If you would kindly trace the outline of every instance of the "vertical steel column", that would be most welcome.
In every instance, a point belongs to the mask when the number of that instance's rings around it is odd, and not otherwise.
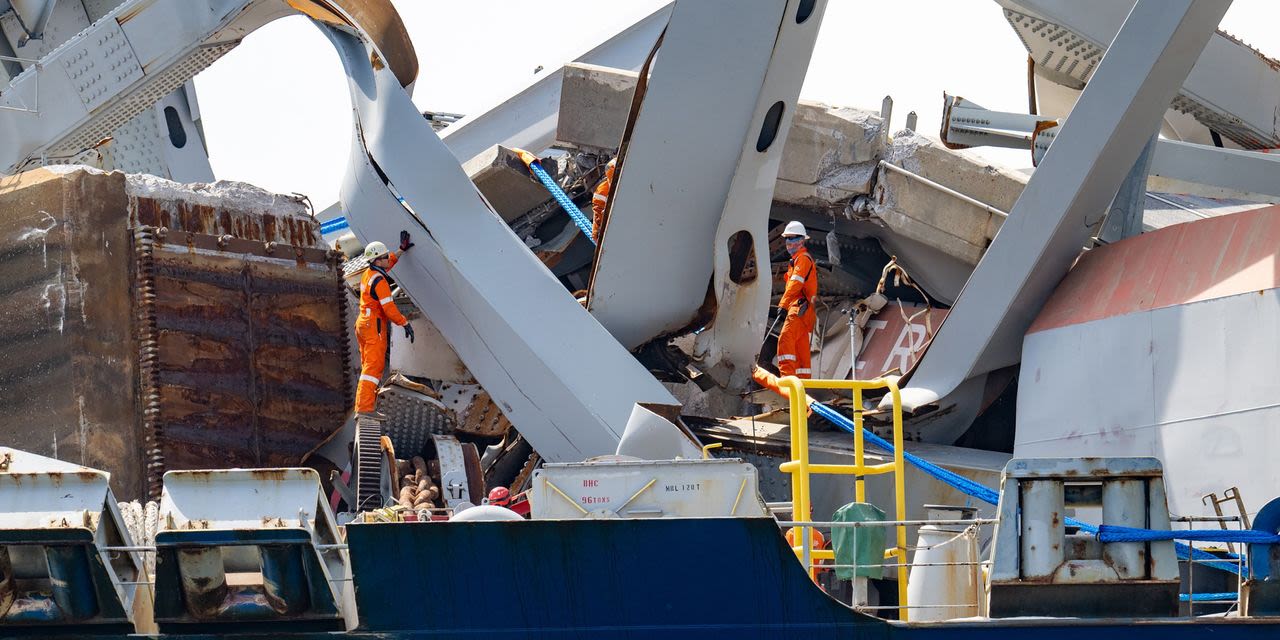
[[[1105,479],[1102,485],[1102,524],[1138,528],[1148,528],[1148,511],[1146,482],[1143,478]],[[1119,543],[1104,543],[1104,558],[1109,558],[1120,579],[1139,579],[1148,575],[1146,544],[1141,542]]]
[[[323,27],[347,69],[355,114],[352,153],[341,195],[352,227],[360,238],[394,239],[401,230],[411,230],[417,247],[403,255],[394,272],[398,283],[429,318],[521,434],[549,461],[579,461],[587,457],[614,453],[635,403],[678,404],[669,392],[584,310],[483,199],[450,152],[431,129],[389,69],[373,70],[368,46],[346,32]]]
[[[1109,209],[1098,236],[1105,244],[1142,234],[1147,182],[1159,136],[1156,134],[1150,139],[1127,176]]]
[[[1063,561],[1065,552],[1064,497],[1064,486],[1061,480],[1022,480],[1017,483],[1020,494],[1021,517],[1020,554],[1021,578],[1026,579],[1049,578]]]

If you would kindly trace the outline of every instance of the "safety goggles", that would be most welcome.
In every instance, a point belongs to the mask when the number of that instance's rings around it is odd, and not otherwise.
[[[785,236],[784,241],[788,244],[795,244],[802,243],[806,239],[802,236]]]

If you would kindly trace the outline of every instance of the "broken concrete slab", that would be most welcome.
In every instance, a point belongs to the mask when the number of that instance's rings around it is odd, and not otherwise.
[[[463,170],[502,218],[509,223],[537,206],[550,200],[551,196],[543,185],[531,175],[529,170],[517,152],[501,145],[495,145],[464,164]],[[555,167],[547,167],[550,172]]]
[[[827,205],[870,192],[875,172],[874,162],[882,155],[886,140],[886,125],[878,113],[849,107],[834,107],[813,101],[799,101],[784,147],[774,197],[776,201],[810,206]],[[622,138],[638,76],[636,72],[586,64],[566,65],[557,138],[559,144],[595,151],[615,152]]]
[[[920,242],[968,264],[976,264],[1003,222],[1003,217],[897,172],[881,170],[877,176],[871,212],[890,229],[906,238]],[[968,153],[948,150],[935,140],[911,131],[903,131],[896,134],[885,152],[885,161],[1003,211],[1011,209],[1027,183],[1027,176],[994,166]]]
[[[821,103],[800,101],[785,147],[774,196],[776,201],[805,205],[831,204],[870,192],[874,175],[874,162],[882,155],[886,140],[886,124],[878,113],[847,107],[833,107]]]
[[[616,152],[620,145],[638,80],[638,72],[582,63],[572,63],[565,66],[560,99],[560,117],[558,121],[556,137],[557,141],[592,151]]]

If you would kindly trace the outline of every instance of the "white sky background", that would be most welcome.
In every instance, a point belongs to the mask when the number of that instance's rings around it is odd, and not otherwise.
[[[830,0],[801,97],[805,99],[878,111],[884,95],[894,97],[892,131],[902,128],[909,110],[918,112],[918,130],[936,137],[940,124],[943,91],[962,95],[989,109],[1026,112],[1026,52],[995,1],[980,0]],[[306,18],[294,17],[275,22],[250,35],[244,43],[195,79],[213,169],[217,178],[248,182],[275,192],[308,194],[319,211],[336,201],[350,143],[350,105],[343,71],[332,47]],[[411,33],[422,67],[413,98],[420,109],[472,114],[528,85],[538,65],[551,70],[664,4],[667,0],[468,0],[459,3],[436,0],[393,0]],[[1235,0],[1221,27],[1272,57],[1280,57],[1280,3],[1275,0]],[[997,149],[973,150],[989,161],[1016,168],[1030,165],[1029,152]]]

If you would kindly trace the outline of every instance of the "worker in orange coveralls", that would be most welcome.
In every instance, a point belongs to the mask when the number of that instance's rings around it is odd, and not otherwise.
[[[615,171],[616,158],[609,160],[606,166],[604,179],[595,189],[592,200],[593,218],[592,234],[594,239],[598,244],[602,230],[604,213],[610,194]]]
[[[805,227],[798,221],[791,221],[785,226],[783,235],[787,250],[792,257],[785,278],[785,288],[779,307],[785,311],[786,318],[778,340],[777,361],[780,375],[776,376],[757,366],[753,367],[752,378],[755,382],[785,397],[789,394],[778,384],[779,377],[791,375],[806,379],[811,378],[810,347],[810,335],[816,322],[816,314],[812,304],[817,292],[817,280],[815,264],[804,245],[808,237]]]
[[[781,376],[794,376],[804,379],[812,378],[810,355],[810,336],[816,322],[816,312],[813,306],[817,293],[817,280],[815,264],[804,244],[808,237],[806,229],[800,222],[792,221],[786,225],[783,235],[787,251],[791,256],[790,265],[785,277],[785,289],[778,307],[787,314],[778,339],[777,356],[778,369]]]
[[[373,241],[367,245],[363,256],[370,262],[361,279],[359,311],[355,326],[361,361],[361,370],[357,388],[355,409],[358,414],[375,416],[376,397],[384,370],[389,346],[390,332],[392,323],[402,326],[409,341],[414,342],[414,330],[393,302],[387,271],[397,263],[399,256],[394,252],[389,251],[383,242]],[[407,231],[401,231],[400,254],[414,246]]]

